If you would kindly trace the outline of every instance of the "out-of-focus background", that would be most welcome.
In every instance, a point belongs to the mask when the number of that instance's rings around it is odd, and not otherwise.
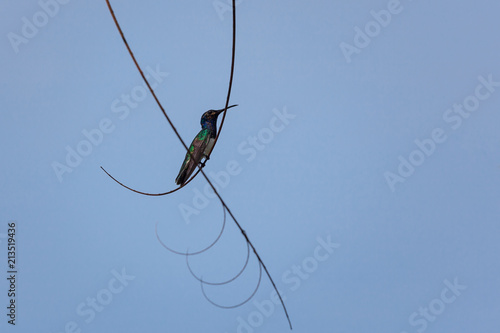
[[[220,139],[205,169],[260,253],[285,300],[295,332],[497,332],[499,326],[500,138],[499,1],[372,0],[346,1],[241,1],[237,2],[236,68],[230,104],[240,105],[228,111]],[[105,175],[102,166],[127,185],[143,191],[160,192],[172,189],[185,152],[145,87],[123,44],[104,1],[25,0],[0,3],[0,146],[2,158],[0,165],[0,315],[1,332],[288,332],[290,328],[265,275],[255,296],[244,306],[225,310],[205,300],[200,284],[190,273],[184,256],[168,252],[159,241],[179,252],[201,250],[215,240],[223,225],[224,212],[201,176],[173,195],[149,198],[125,190]],[[224,107],[229,79],[232,30],[231,8],[227,0],[193,1],[113,1],[115,12],[139,61],[184,140],[189,143],[200,129],[200,116],[205,110]],[[218,282],[231,279],[245,263],[248,247],[229,217],[219,243],[201,255],[188,257],[192,272],[205,281]],[[245,272],[231,284],[204,287],[209,300],[225,307],[237,304],[252,294],[260,277],[256,258],[251,254]],[[9,237],[14,232],[15,251],[8,251]],[[8,258],[15,256],[15,265],[9,269]]]

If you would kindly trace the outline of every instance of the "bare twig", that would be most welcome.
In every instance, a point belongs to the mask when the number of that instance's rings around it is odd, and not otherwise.
[[[199,164],[198,169],[211,187],[224,207],[240,230],[246,241],[251,247],[257,258],[267,275],[279,297],[291,330],[292,328],[291,322],[284,302],[268,270],[251,241],[249,239],[245,231],[241,226],[229,208],[205,173]],[[189,153],[188,147],[185,143],[158,99],[155,93],[144,74],[126,40],[122,30],[117,20],[110,3],[109,0],[106,0],[109,10],[118,29],[125,45],[131,57],[139,72],[163,114],[176,135],[188,153]],[[234,68],[236,32],[236,7],[235,0],[232,0],[233,16],[233,37],[232,58],[231,71],[228,92],[221,125],[218,133],[216,139],[217,140],[220,134],[229,103],[234,72]],[[131,190],[132,189],[120,183],[123,186]],[[146,194],[146,193],[135,191],[136,193]],[[106,172],[110,177],[112,176]],[[112,177],[115,181],[117,180]]]

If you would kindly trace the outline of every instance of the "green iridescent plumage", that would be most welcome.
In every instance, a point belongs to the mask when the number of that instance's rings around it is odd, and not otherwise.
[[[204,153],[210,137],[210,131],[207,129],[202,129],[195,138],[191,144],[189,149],[189,153],[186,154],[184,161],[182,165],[179,173],[176,179],[176,184],[181,185],[187,180],[203,157],[204,157],[203,152]]]

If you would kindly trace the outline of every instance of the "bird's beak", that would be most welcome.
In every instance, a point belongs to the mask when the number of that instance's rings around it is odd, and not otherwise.
[[[219,110],[215,110],[219,113],[220,113],[224,111],[226,109],[221,109]],[[239,105],[230,105],[232,106],[228,106],[227,109],[229,109],[233,107],[237,106]]]

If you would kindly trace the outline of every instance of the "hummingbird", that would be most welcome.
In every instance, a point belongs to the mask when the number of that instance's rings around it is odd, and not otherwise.
[[[205,160],[202,164],[202,168],[209,157],[209,155],[214,145],[217,132],[217,119],[220,113],[224,112],[224,108],[219,110],[207,110],[202,116],[200,121],[202,129],[193,140],[189,148],[189,152],[187,152],[183,163],[176,179],[176,184],[182,186],[188,179],[201,161],[204,156]],[[229,109],[238,105],[233,105],[226,108]]]

